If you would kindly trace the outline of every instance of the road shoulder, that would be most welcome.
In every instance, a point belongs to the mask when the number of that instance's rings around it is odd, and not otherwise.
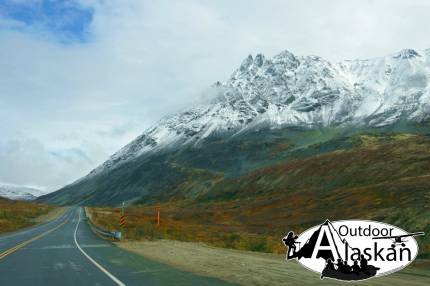
[[[155,241],[133,241],[116,243],[117,246],[123,249],[192,273],[221,279],[226,281],[243,285],[312,285],[316,283],[324,285],[343,284],[329,279],[320,280],[318,274],[307,270],[297,263],[293,261],[286,262],[284,255],[243,251],[213,247],[200,243],[185,242],[165,240],[157,240]],[[430,272],[413,268],[389,276],[361,282],[360,285],[427,285],[430,278]]]

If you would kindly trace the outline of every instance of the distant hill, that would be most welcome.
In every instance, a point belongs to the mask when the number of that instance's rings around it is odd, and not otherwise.
[[[37,197],[43,194],[43,192],[39,189],[16,185],[0,183],[0,197],[9,198],[7,199],[16,200],[29,200],[29,201],[37,199]]]

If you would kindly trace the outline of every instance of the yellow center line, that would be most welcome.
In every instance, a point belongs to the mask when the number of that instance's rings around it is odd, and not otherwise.
[[[32,238],[13,247],[7,250],[0,254],[0,260],[13,253],[31,243],[41,238],[58,229],[69,221],[69,220],[70,217],[63,222],[57,226],[52,229],[49,230]]]

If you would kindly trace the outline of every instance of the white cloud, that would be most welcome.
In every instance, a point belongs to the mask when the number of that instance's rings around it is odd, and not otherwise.
[[[225,80],[249,53],[262,52],[270,56],[286,49],[301,55],[316,54],[335,60],[346,58],[363,58],[384,55],[407,47],[421,49],[430,47],[427,35],[427,17],[430,6],[429,1],[312,1],[199,1],[195,0],[173,1],[101,1],[79,0],[84,6],[94,8],[94,19],[88,28],[89,42],[77,42],[66,44],[56,41],[56,36],[40,27],[16,28],[23,23],[0,17],[0,91],[0,181],[19,184],[43,185],[52,190],[83,175],[163,115],[190,105],[197,100],[202,90],[217,80]],[[18,151],[12,148],[19,145]]]

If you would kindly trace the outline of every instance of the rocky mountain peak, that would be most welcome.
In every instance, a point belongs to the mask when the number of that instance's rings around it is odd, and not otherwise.
[[[396,54],[369,60],[356,60],[334,63],[317,56],[298,57],[288,51],[284,51],[272,58],[266,58],[263,54],[249,55],[232,75],[228,81],[223,83],[219,82],[212,86],[216,99],[205,105],[197,106],[190,109],[164,118],[114,155],[106,162],[91,173],[96,174],[143,155],[191,144],[197,145],[205,139],[215,134],[226,137],[261,126],[280,128],[287,126],[307,127],[355,125],[377,127],[393,124],[400,120],[421,121],[430,117],[430,62],[427,49],[423,54],[409,48]]]
[[[257,54],[255,58],[254,63],[257,67],[261,67],[264,63],[265,62],[265,58],[263,54]]]
[[[251,54],[245,59],[244,59],[240,67],[240,70],[243,71],[247,70],[252,64],[253,64],[254,60]]]
[[[418,52],[413,49],[404,49],[394,55],[392,56],[395,58],[408,59],[416,57],[421,57],[421,56]]]

